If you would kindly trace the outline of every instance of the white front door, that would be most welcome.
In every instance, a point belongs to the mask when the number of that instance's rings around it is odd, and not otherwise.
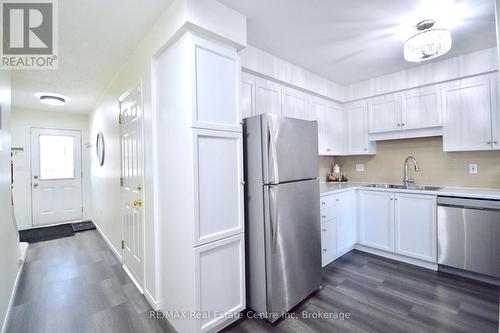
[[[143,190],[143,141],[142,118],[142,101],[140,89],[138,88],[133,90],[124,98],[120,101],[121,155],[121,164],[122,176],[121,180],[122,198],[123,261],[124,265],[141,286],[143,280],[144,262],[144,243]]]
[[[39,226],[65,222],[82,220],[83,209],[82,200],[81,137],[80,131],[31,128],[32,197],[32,214],[33,226]]]

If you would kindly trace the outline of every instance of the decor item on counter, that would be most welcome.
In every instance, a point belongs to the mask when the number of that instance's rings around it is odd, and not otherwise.
[[[96,153],[99,165],[102,166],[103,166],[105,158],[105,147],[104,136],[102,132],[100,132],[97,134],[96,143]]]
[[[445,54],[451,49],[452,43],[451,34],[449,30],[441,28],[433,28],[436,23],[434,20],[424,20],[417,24],[416,27],[419,32],[414,35],[407,40],[404,45],[404,57],[407,62],[421,62],[435,58]]]
[[[327,178],[327,182],[345,182],[347,181],[347,177],[342,173],[341,175],[340,170],[340,168],[338,164],[334,164],[336,165],[331,165],[331,168],[329,173],[328,174]]]

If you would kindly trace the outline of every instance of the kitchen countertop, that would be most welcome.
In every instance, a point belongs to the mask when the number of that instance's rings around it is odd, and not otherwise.
[[[335,194],[353,190],[360,190],[394,192],[408,193],[433,195],[472,198],[485,199],[500,200],[500,189],[473,188],[467,187],[443,187],[438,190],[413,190],[405,189],[383,188],[374,188],[364,187],[367,185],[377,183],[375,182],[347,182],[343,183],[320,183],[320,194],[323,195]]]

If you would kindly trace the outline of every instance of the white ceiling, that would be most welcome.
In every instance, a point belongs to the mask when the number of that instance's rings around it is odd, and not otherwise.
[[[438,60],[496,46],[494,7],[494,0],[349,0],[218,0],[248,17],[248,43],[254,46],[333,81],[344,85],[417,66],[416,64],[404,62],[402,44],[415,30],[414,25],[425,19],[435,19],[439,26],[450,28],[453,40],[452,50]]]
[[[66,0],[58,1],[59,9],[59,68],[55,70],[12,70],[12,102],[14,108],[53,110],[81,113],[89,112],[118,71],[125,63],[141,39],[171,2],[171,0]],[[63,95],[70,98],[66,105],[59,107],[42,105],[34,94],[38,92],[48,92]]]

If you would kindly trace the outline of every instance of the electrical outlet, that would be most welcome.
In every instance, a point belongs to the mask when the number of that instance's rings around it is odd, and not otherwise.
[[[471,164],[473,163],[469,164],[469,174],[477,174],[478,172],[478,165],[476,164]]]
[[[364,164],[356,164],[356,172],[364,172]]]

